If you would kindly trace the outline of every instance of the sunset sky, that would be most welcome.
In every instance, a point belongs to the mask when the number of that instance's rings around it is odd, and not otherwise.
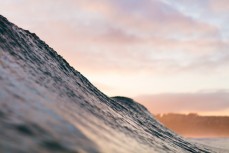
[[[47,0],[0,0],[0,14],[4,16],[14,23],[23,28],[35,33],[68,61],[75,69],[79,71],[85,76],[97,87],[106,94],[110,96],[125,96],[133,98],[145,105],[154,113],[178,112],[184,113],[195,112],[205,115],[229,115],[229,0],[178,0],[174,1],[168,0]]]

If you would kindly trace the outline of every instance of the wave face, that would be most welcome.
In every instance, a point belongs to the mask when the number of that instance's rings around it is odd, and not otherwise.
[[[107,153],[125,153],[182,152],[214,152],[207,147],[188,142],[166,128],[161,124],[148,112],[146,108],[130,99],[122,97],[109,98],[92,85],[86,78],[73,68],[60,56],[51,48],[41,40],[34,34],[22,29],[11,23],[5,18],[0,15],[0,119],[0,153],[40,153],[54,152],[67,153],[98,153],[102,152]]]

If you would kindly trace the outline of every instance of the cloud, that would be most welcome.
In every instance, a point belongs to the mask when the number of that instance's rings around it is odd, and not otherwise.
[[[180,12],[166,4],[161,1],[155,0],[147,1],[149,0],[138,1],[126,0],[121,2],[117,1],[110,1],[115,9],[110,15],[110,19],[115,22],[116,25],[122,28],[129,29],[127,30],[141,37],[162,37],[160,36],[172,38],[177,37],[184,37],[188,38],[197,37],[203,37],[211,35],[215,36],[218,35],[218,28],[211,25],[194,19],[190,17],[184,15]]]
[[[169,93],[140,96],[135,98],[136,100],[146,106],[151,112],[156,114],[159,113],[170,113],[168,112],[183,113],[196,112],[201,114],[212,112],[218,112],[218,113],[227,111],[227,115],[229,115],[229,104],[228,102],[229,98],[229,94],[228,90],[219,90],[221,91],[214,92],[210,92],[188,93]]]
[[[181,42],[175,41],[174,44],[166,41],[162,40],[163,42],[156,41],[157,45],[138,42],[130,46],[127,44],[117,44],[111,47],[110,45],[104,44],[97,49],[96,47],[91,47],[91,51],[85,51],[86,49],[81,50],[83,51],[78,51],[82,57],[75,62],[80,62],[75,65],[83,65],[89,69],[96,69],[96,71],[104,72],[109,71],[123,71],[129,73],[135,72],[136,70],[140,71],[144,69],[144,70],[150,72],[155,71],[153,72],[170,74],[176,72],[186,73],[189,72],[201,73],[210,72],[213,74],[220,71],[226,74],[225,70],[229,64],[229,54],[227,50],[229,44],[215,41],[211,42],[199,41]],[[96,42],[90,42],[91,46],[97,46]],[[134,37],[132,41],[136,41]],[[93,65],[89,64],[93,62]],[[175,46],[178,45],[179,47]]]
[[[120,40],[130,37],[138,37],[142,39],[155,39],[159,37],[177,39],[181,38],[192,39],[198,37],[202,38],[218,37],[218,28],[211,25],[194,19],[184,15],[172,7],[161,1],[155,0],[148,1],[148,0],[138,1],[128,0],[122,1],[108,0],[96,1],[87,0],[83,1],[75,0],[77,1],[70,0],[63,2],[59,0],[57,1],[47,1],[33,2],[26,0],[15,3],[17,2],[15,1],[10,4],[2,6],[3,10],[7,10],[19,13],[21,19],[26,17],[29,20],[33,19],[37,24],[43,24],[41,22],[37,23],[36,21],[51,22],[49,25],[53,27],[59,25],[51,24],[54,19],[55,20],[61,21],[76,26],[75,30],[80,27],[84,27],[84,33],[89,36],[97,31],[97,37],[93,39],[102,38],[106,38],[106,34],[109,34],[109,38],[118,38],[116,33],[118,31]],[[10,13],[12,17],[16,14]],[[43,6],[44,2],[46,6]],[[43,27],[42,25],[38,27]]]
[[[228,13],[229,11],[229,1],[227,0],[222,0],[218,1],[214,0],[209,0],[209,5],[211,10],[217,13]]]

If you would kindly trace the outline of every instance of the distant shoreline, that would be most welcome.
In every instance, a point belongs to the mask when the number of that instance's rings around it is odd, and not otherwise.
[[[170,129],[183,136],[189,138],[225,138],[229,137],[229,116],[201,116],[197,114],[193,113],[187,114],[167,113],[169,114],[158,114],[154,116],[163,124]]]

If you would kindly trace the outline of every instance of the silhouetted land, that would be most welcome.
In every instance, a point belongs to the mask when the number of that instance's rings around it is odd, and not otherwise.
[[[156,118],[167,127],[176,132],[186,137],[229,137],[229,116],[199,116],[198,114],[192,113],[187,115],[183,114],[167,113],[169,114],[165,114],[161,115],[162,114],[155,115]]]

